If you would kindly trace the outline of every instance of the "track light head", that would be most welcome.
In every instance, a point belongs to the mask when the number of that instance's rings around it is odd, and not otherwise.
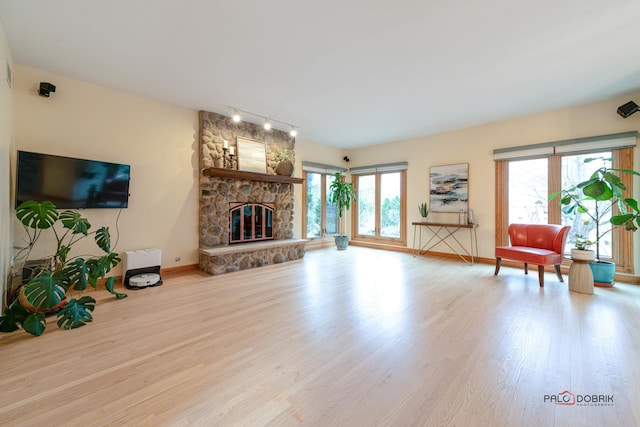
[[[272,126],[271,121],[268,119],[267,119],[264,124],[264,129],[267,130],[271,130]]]
[[[238,111],[236,110],[234,110],[232,117],[233,122],[238,123],[241,121],[241,117]]]
[[[618,106],[617,112],[621,117],[626,118],[638,111],[640,110],[640,108],[635,102],[631,101],[629,101],[623,105],[619,107]]]
[[[289,133],[291,137],[296,137],[297,135],[297,130],[294,126],[293,129],[292,127]]]

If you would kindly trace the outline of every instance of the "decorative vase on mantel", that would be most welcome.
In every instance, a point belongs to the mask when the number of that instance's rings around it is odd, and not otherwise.
[[[286,176],[291,176],[293,172],[294,168],[293,163],[288,159],[282,159],[277,165],[275,170],[277,175]]]

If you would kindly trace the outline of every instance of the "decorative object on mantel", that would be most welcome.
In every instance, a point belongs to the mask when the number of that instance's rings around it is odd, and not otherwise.
[[[238,157],[238,170],[259,173],[266,173],[266,150],[265,143],[241,137],[237,137]]]
[[[288,127],[290,136],[295,138],[297,135],[298,127],[293,124],[279,120],[277,120],[265,115],[254,113],[234,107],[230,106],[229,107],[232,111],[232,118],[233,122],[238,123],[243,120],[240,113],[242,113],[263,119],[263,126],[265,130],[271,130],[274,123],[278,123],[287,127]]]
[[[275,158],[278,162],[275,171],[278,175],[287,176],[291,176],[294,170],[294,166],[291,160],[292,153],[290,153],[286,147],[281,150],[275,154]]]
[[[351,182],[345,182],[340,172],[336,172],[335,177],[330,186],[330,202],[335,205],[339,218],[339,231],[335,238],[336,246],[338,250],[347,250],[349,238],[348,235],[343,234],[345,229],[344,218],[345,211],[350,209],[351,203],[357,198],[355,190]]]

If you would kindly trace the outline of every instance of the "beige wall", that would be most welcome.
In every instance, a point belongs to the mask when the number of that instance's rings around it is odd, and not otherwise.
[[[458,163],[469,163],[469,207],[474,210],[478,224],[479,256],[490,258],[494,257],[495,213],[495,177],[492,153],[493,149],[629,131],[640,130],[640,113],[625,119],[616,114],[616,107],[632,99],[640,103],[640,92],[601,102],[509,120],[451,132],[382,145],[353,150],[349,153],[353,166],[405,161],[409,162],[407,187],[408,191],[407,209],[409,222],[419,220],[418,203],[428,202],[428,188],[429,166]],[[635,170],[640,169],[640,147],[635,152]],[[640,233],[636,233],[636,254],[640,253]],[[634,183],[636,197],[640,192],[640,181],[637,177]],[[640,256],[636,255],[636,274],[640,273]],[[413,231],[410,226],[408,240],[411,244]],[[436,249],[443,252],[451,252],[447,247]]]
[[[70,156],[91,158],[132,164],[132,174],[130,207],[123,211],[119,224],[120,234],[119,251],[158,246],[163,252],[163,268],[197,263],[197,219],[198,215],[197,180],[197,112],[126,94],[23,66],[16,66],[14,70],[16,111],[15,138],[17,148]],[[492,151],[498,148],[620,132],[640,129],[640,113],[624,120],[615,113],[616,107],[629,100],[640,98],[638,93],[598,103],[525,117],[447,133],[354,150],[349,152],[300,139],[296,141],[296,162],[294,176],[302,177],[301,161],[309,161],[341,166],[344,154],[350,155],[352,166],[408,161],[408,222],[420,219],[416,205],[427,200],[429,166],[456,163],[470,163],[470,207],[474,209],[480,227],[478,231],[480,256],[493,258],[494,238],[494,167]],[[295,185],[294,235],[299,238],[302,233],[302,185]],[[110,210],[85,211],[95,224],[115,225],[115,212]],[[36,87],[40,81],[49,81],[59,88],[49,99],[37,96]],[[636,150],[636,170],[640,164],[640,150]],[[408,242],[412,241],[412,230],[409,226]],[[636,235],[636,248],[640,248],[640,239]],[[640,186],[636,179],[636,194]],[[450,251],[445,247],[437,250]]]
[[[117,252],[154,247],[162,250],[162,267],[167,268],[197,263],[198,240],[197,235],[198,202],[197,193],[197,152],[195,145],[197,126],[197,112],[116,91],[17,64],[14,72],[16,105],[15,136],[17,149],[67,156],[131,164],[131,174],[129,207],[123,210],[118,223],[119,240],[116,248]],[[83,211],[94,227],[108,225],[115,241],[117,209],[92,209]],[[36,89],[42,80],[56,85],[56,92],[49,98],[37,96]]]
[[[0,296],[0,310],[4,305],[6,282],[10,274],[10,267],[13,243],[11,225],[12,212],[11,184],[12,177],[11,168],[11,161],[13,154],[13,118],[14,114],[13,93],[7,82],[7,62],[14,71],[12,57],[2,26],[0,22]]]

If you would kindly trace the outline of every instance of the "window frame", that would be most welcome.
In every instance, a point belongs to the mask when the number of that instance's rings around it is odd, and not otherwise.
[[[495,242],[496,246],[504,246],[509,244],[508,228],[509,224],[509,165],[511,161],[524,160],[521,158],[495,160],[495,172],[496,180],[495,193],[496,213],[495,218],[496,238]],[[619,148],[582,150],[541,156],[532,156],[528,158],[546,157],[548,160],[547,164],[548,178],[548,195],[561,190],[561,165],[563,157],[607,151],[611,151],[613,159],[613,168],[620,169],[633,169],[634,146]],[[626,232],[618,227],[612,230],[612,258],[602,258],[616,263],[616,272],[630,274],[634,274],[634,262],[633,233]],[[561,207],[557,198],[548,202],[548,216],[547,223],[552,224],[561,224]],[[631,174],[620,174],[622,181],[627,188],[624,197],[631,197],[633,193],[633,180]],[[614,207],[613,215],[618,209]],[[569,264],[565,259],[564,264]]]
[[[329,238],[335,236],[335,234],[327,234],[326,231],[327,216],[326,218],[327,210],[326,208],[328,195],[327,181],[327,177],[332,177],[336,173],[332,172],[309,171],[303,170],[303,176],[304,182],[302,190],[302,194],[303,206],[301,218],[302,220],[302,238],[312,240],[316,240]],[[308,218],[307,210],[308,202],[307,204],[308,191],[307,187],[308,177],[311,173],[321,175],[320,207],[321,205],[320,221],[321,235],[317,237],[316,236],[310,237],[307,236],[307,232],[308,226],[307,222]]]
[[[375,235],[363,235],[358,233],[359,226],[358,215],[359,207],[357,198],[353,203],[351,209],[351,239],[355,242],[377,243],[381,244],[397,246],[406,246],[406,228],[407,230],[406,210],[407,188],[406,190],[407,173],[406,169],[400,169],[396,170],[389,170],[371,171],[366,173],[356,174],[352,174],[352,181],[357,192],[359,176],[375,176]],[[400,173],[400,212],[399,223],[400,235],[398,238],[381,236],[381,210],[382,206],[381,193],[381,179],[382,175],[391,173]]]

